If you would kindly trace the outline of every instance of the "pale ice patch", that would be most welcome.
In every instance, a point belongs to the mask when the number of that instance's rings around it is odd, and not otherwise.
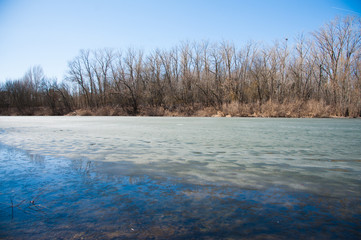
[[[327,194],[332,194],[332,189],[346,185],[350,186],[350,193],[360,186],[359,172],[361,171],[361,163],[353,160],[361,156],[359,145],[361,141],[361,121],[296,119],[236,119],[188,118],[115,117],[0,117],[0,142],[35,154],[57,156],[75,159],[85,158],[90,160],[112,162],[129,162],[137,165],[149,174],[154,173],[161,173],[201,183],[211,182],[219,184],[229,184],[247,188],[261,188],[276,185],[283,185],[295,189],[309,190],[314,192],[327,191]],[[350,171],[335,171],[338,169],[346,169]]]

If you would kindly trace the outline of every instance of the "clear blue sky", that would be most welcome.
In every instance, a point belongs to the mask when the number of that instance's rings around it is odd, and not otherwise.
[[[301,32],[308,33],[315,30],[336,16],[342,16],[350,14],[361,16],[361,1],[318,0],[197,0],[47,0],[0,0],[0,82],[10,79],[20,78],[32,66],[41,65],[47,77],[55,77],[62,80],[67,68],[67,62],[73,59],[78,54],[80,49],[90,49],[107,48],[124,49],[131,47],[138,49],[149,50],[158,48],[167,49],[178,44],[182,41],[196,41],[207,40],[211,42],[220,41],[230,41],[240,47],[250,40],[268,44],[278,39],[293,38]]]

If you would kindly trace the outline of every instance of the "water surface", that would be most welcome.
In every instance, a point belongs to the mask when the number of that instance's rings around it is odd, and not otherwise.
[[[0,176],[1,180],[0,197],[0,235],[9,238],[48,238],[50,233],[55,237],[104,239],[129,238],[181,239],[198,238],[296,238],[309,238],[337,239],[342,238],[355,239],[360,238],[361,218],[361,121],[357,119],[261,119],[239,118],[166,118],[118,117],[0,117]]]

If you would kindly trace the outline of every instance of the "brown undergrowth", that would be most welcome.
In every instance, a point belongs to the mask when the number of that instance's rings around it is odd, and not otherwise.
[[[126,109],[119,107],[109,106],[94,108],[85,108],[77,109],[72,112],[65,114],[67,116],[160,116],[183,117],[262,117],[266,118],[271,117],[294,118],[323,118],[346,117],[360,117],[360,112],[353,108],[347,109],[347,111],[328,105],[325,102],[312,100],[306,102],[296,100],[294,101],[287,101],[280,103],[269,101],[263,104],[257,103],[249,103],[249,104],[234,102],[222,105],[218,107],[204,107],[195,105],[191,106],[183,106],[175,107],[171,109],[162,107],[151,107],[153,106],[140,107],[137,113],[135,114]],[[47,108],[35,108],[24,111],[20,111],[17,109],[0,109],[0,115],[7,116],[20,116],[25,115],[44,116],[55,115]]]
[[[318,118],[337,117],[335,110],[331,106],[327,105],[323,102],[312,101],[305,102],[301,101],[287,102],[282,103],[282,104],[269,101],[263,104],[256,103],[250,104],[233,103],[227,104],[222,105],[222,111],[226,116],[229,115],[239,117],[274,117],[297,118]]]

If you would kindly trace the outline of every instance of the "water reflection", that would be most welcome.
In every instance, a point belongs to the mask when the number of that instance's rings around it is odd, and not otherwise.
[[[35,156],[0,144],[0,238],[19,239],[136,239],[215,239],[226,238],[233,239],[246,238],[305,239],[311,236],[316,239],[356,239],[361,237],[360,228],[361,202],[359,198],[347,198],[325,197],[275,184],[261,189],[246,189],[231,185],[219,185],[211,183],[195,184],[160,174],[152,176],[130,170],[141,166],[130,163],[109,163],[90,161],[86,159],[72,160],[57,158]]]

